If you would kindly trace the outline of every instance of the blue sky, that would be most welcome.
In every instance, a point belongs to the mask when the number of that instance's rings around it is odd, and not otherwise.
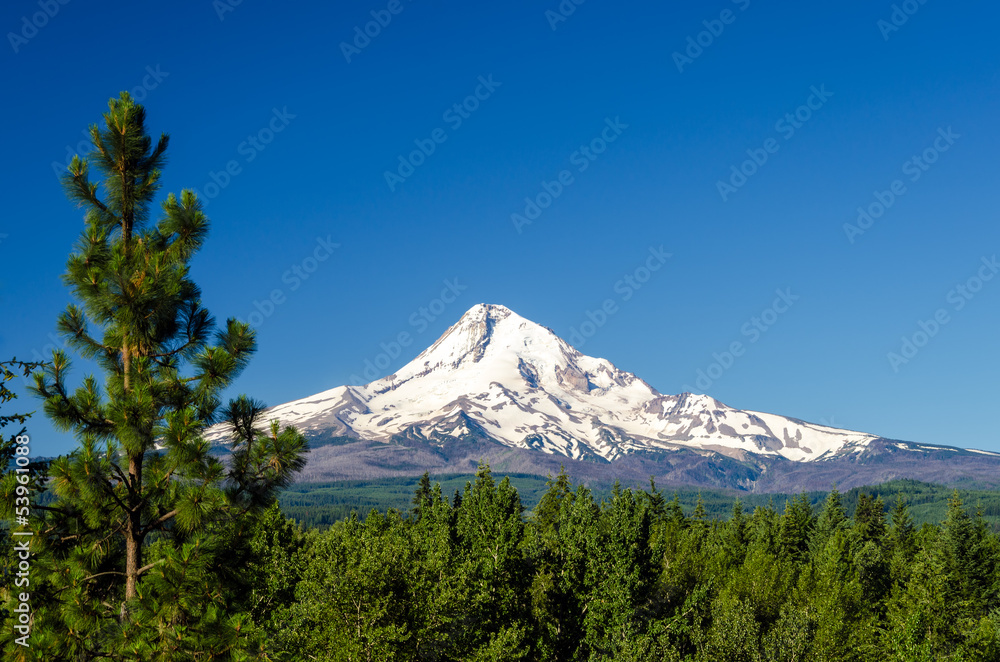
[[[98,3],[14,0],[0,8],[4,138],[0,356],[26,358],[50,350],[57,316],[70,300],[59,278],[82,225],[81,214],[65,198],[54,175],[119,90],[130,89],[146,105],[150,130],[172,135],[162,192],[196,187],[208,199],[211,234],[192,270],[216,318],[239,317],[258,325],[259,351],[234,389],[276,404],[363,378],[368,361],[380,377],[405,364],[477,302],[500,303],[576,342],[582,352],[608,359],[669,394],[693,387],[737,408],[762,410],[908,440],[1000,450],[996,419],[1000,357],[1000,282],[993,259],[1000,251],[996,171],[1000,150],[997,6],[920,2],[766,3],[750,0],[685,3],[635,2],[429,3],[422,0],[271,3],[258,2]],[[67,452],[75,443],[36,414],[31,427],[39,454]],[[392,342],[405,331],[413,341],[396,352]],[[20,409],[38,406],[24,395]]]

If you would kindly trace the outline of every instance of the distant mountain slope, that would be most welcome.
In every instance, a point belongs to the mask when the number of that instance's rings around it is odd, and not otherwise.
[[[545,473],[565,462],[583,466],[582,474],[660,475],[676,482],[754,490],[828,486],[813,481],[834,480],[847,484],[864,475],[881,482],[904,476],[940,482],[957,467],[1000,466],[1000,455],[885,440],[875,435],[823,426],[773,414],[733,409],[706,395],[666,395],[606,360],[583,355],[551,331],[499,305],[477,304],[431,346],[395,373],[362,386],[343,386],[271,408],[267,415],[302,429],[317,447],[306,471],[312,480],[413,474],[424,470],[467,471],[478,459],[490,457],[518,473]],[[945,453],[952,469],[924,462],[930,454]],[[938,476],[913,475],[913,470],[932,471]],[[323,445],[336,437],[341,444]]]
[[[771,414],[736,410],[702,394],[663,395],[633,374],[620,370],[608,361],[583,355],[548,329],[523,318],[502,306],[480,304],[470,310],[430,347],[396,373],[363,386],[344,386],[273,408],[270,414],[303,429],[384,441],[397,437],[432,440],[478,433],[505,445],[532,449],[577,459],[593,456],[611,461],[635,451],[704,448],[741,459],[748,454],[777,455],[801,462],[862,449],[876,436],[808,423]]]

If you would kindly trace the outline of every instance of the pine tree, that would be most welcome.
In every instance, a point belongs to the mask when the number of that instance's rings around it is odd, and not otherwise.
[[[665,509],[666,519],[679,528],[686,526],[686,521],[679,498],[679,494],[675,490],[672,500],[666,504]]]
[[[95,359],[105,375],[103,386],[92,374],[73,392],[67,383],[70,361],[66,353],[57,349],[47,370],[35,374],[34,392],[44,399],[44,411],[60,430],[72,430],[79,441],[78,450],[53,462],[48,474],[58,500],[48,508],[43,537],[49,541],[50,580],[59,602],[38,618],[51,629],[47,643],[55,659],[81,654],[98,658],[118,644],[134,656],[156,651],[160,637],[175,637],[174,648],[223,654],[233,649],[232,634],[240,622],[227,616],[221,591],[212,588],[222,554],[219,537],[226,523],[261,510],[304,464],[305,439],[292,428],[259,430],[263,405],[241,396],[222,412],[232,431],[232,453],[228,467],[212,455],[201,431],[218,420],[219,394],[240,374],[255,349],[254,334],[247,324],[231,319],[213,336],[215,325],[189,272],[189,263],[207,235],[208,221],[192,191],[166,197],[159,221],[149,222],[168,142],[165,134],[155,144],[145,130],[145,109],[124,93],[110,101],[103,128],[90,127],[93,150],[87,159],[75,156],[63,181],[68,196],[85,210],[85,227],[63,278],[78,301],[59,317],[58,326],[70,347],[86,358]],[[102,179],[91,181],[91,167]]]
[[[420,480],[411,503],[413,507],[410,512],[412,517],[416,519],[420,518],[424,509],[429,507],[430,499],[432,493],[429,472],[425,471]]]
[[[409,582],[414,602],[420,606],[413,626],[412,643],[417,659],[447,659],[450,652],[454,650],[456,641],[455,632],[464,618],[470,587],[458,575],[456,568],[460,553],[456,528],[456,513],[442,493],[440,484],[436,483],[423,503],[419,519],[410,521],[410,544],[417,561],[404,571],[411,575]]]
[[[415,564],[414,553],[406,533],[407,523],[392,509],[385,515],[373,510],[361,523],[355,513],[347,520],[316,536],[307,547],[303,556],[302,578],[295,590],[296,601],[285,613],[284,629],[277,635],[282,647],[290,652],[289,660],[381,660],[414,659],[412,627],[418,609],[427,608],[412,599],[406,571]]]
[[[471,658],[486,659],[509,648],[508,659],[515,659],[515,654],[527,655],[524,621],[529,613],[529,598],[530,580],[520,549],[524,537],[523,508],[518,493],[506,477],[497,485],[488,464],[480,464],[474,483],[468,482],[458,510],[456,526],[462,554],[459,574],[470,588],[470,600],[464,612],[469,626],[465,633],[469,638],[465,644]]]
[[[707,521],[708,517],[703,498],[701,493],[699,490],[695,508],[693,512],[692,517],[693,521],[703,526]]]
[[[562,465],[560,471],[555,480],[549,475],[546,485],[548,489],[542,496],[534,512],[533,522],[535,531],[543,532],[550,538],[558,538],[558,531],[557,531],[559,516],[564,500],[571,499],[573,494],[568,475]]]
[[[905,498],[900,494],[896,497],[891,514],[891,525],[885,537],[890,550],[890,579],[895,584],[904,584],[912,571],[913,562],[917,549],[915,538],[915,528]]]
[[[873,541],[880,544],[886,533],[886,525],[884,512],[885,508],[881,496],[873,499],[866,492],[860,492],[854,515],[854,527],[860,538],[865,541]]]
[[[747,541],[747,518],[744,512],[741,500],[737,498],[734,502],[729,521],[724,524],[722,531],[723,540],[722,544],[731,565],[739,565],[745,560]]]
[[[915,532],[912,515],[910,515],[906,499],[900,494],[896,497],[891,515],[891,528],[889,532],[893,546],[898,548],[904,545],[908,547],[912,545]]]
[[[997,594],[996,585],[997,558],[990,542],[990,534],[980,508],[974,517],[969,515],[957,490],[948,501],[948,511],[946,519],[942,524],[942,547],[951,585],[955,591],[954,599],[960,604],[968,604],[970,612],[980,615]]]
[[[794,559],[798,560],[805,557],[808,552],[808,542],[814,523],[812,507],[807,494],[803,492],[793,499],[786,502],[786,507],[781,519],[779,538],[782,553],[789,555]]]
[[[637,502],[632,489],[621,489],[617,484],[610,500],[603,502],[597,526],[592,530],[588,553],[587,583],[590,587],[585,618],[586,643],[591,652],[591,659],[622,659],[632,643],[645,629],[645,612],[653,587],[653,563],[649,547],[650,527],[649,512]]]
[[[853,555],[853,561],[867,604],[872,605],[880,605],[890,589],[892,578],[891,563],[892,557],[886,541],[887,531],[884,510],[884,504],[880,496],[874,499],[864,492],[860,492],[853,520],[853,530],[856,540],[856,548]]]
[[[847,524],[847,519],[842,497],[835,484],[825,501],[816,522],[814,532],[810,540],[810,548],[814,557],[819,555],[823,548],[834,534],[843,529]]]
[[[236,549],[240,554],[240,575],[237,581],[230,580],[238,589],[237,594],[229,599],[239,603],[248,612],[261,647],[273,655],[284,651],[287,642],[281,641],[291,605],[295,603],[295,588],[304,571],[304,550],[306,546],[306,537],[300,525],[284,517],[276,501],[248,528],[245,536],[235,536],[227,547],[231,550]],[[262,653],[259,658],[268,659]]]
[[[588,490],[581,484],[574,493],[566,471],[562,468],[557,478],[548,480],[548,487],[526,528],[525,547],[533,573],[533,580],[531,588],[532,612],[536,625],[538,654],[541,659],[569,660],[574,658],[583,636],[583,607],[587,562],[587,534],[596,521],[599,511]]]
[[[662,492],[656,488],[654,476],[650,476],[650,490],[646,497],[648,501],[648,507],[652,522],[657,523],[662,522],[666,515],[666,502]]]
[[[780,546],[778,541],[780,532],[780,519],[773,506],[773,497],[767,506],[756,506],[751,516],[748,526],[748,530],[751,546],[775,555],[780,554]]]

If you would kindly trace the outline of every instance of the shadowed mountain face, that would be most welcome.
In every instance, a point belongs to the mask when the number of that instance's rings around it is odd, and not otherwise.
[[[606,360],[583,355],[546,328],[521,317],[503,306],[480,304],[471,309],[426,350],[394,374],[362,386],[343,386],[269,409],[268,416],[296,426],[311,438],[314,449],[302,479],[308,481],[470,470],[486,459],[499,471],[544,474],[557,472],[561,463],[577,477],[647,479],[651,474],[666,482],[761,491],[825,488],[835,481],[844,487],[903,477],[942,481],[990,481],[1000,467],[1000,455],[886,440],[870,434],[837,429],[771,414],[733,409],[703,394],[665,395]],[[212,429],[210,437],[220,437],[221,429]]]

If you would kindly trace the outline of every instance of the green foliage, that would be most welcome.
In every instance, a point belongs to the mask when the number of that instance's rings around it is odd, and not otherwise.
[[[588,596],[588,550],[591,542],[588,533],[593,530],[601,513],[587,488],[580,486],[574,491],[567,475],[562,471],[557,478],[549,481],[549,490],[544,494],[526,528],[524,551],[534,570],[531,591],[532,619],[537,625],[535,636],[538,653],[551,659],[575,659],[578,650],[584,646],[584,609]]]
[[[307,527],[326,528],[340,520],[348,519],[354,513],[361,519],[374,509],[385,512],[392,508],[406,513],[414,507],[414,494],[423,478],[419,476],[363,480],[348,480],[325,483],[297,483],[284,490],[279,496],[282,512]],[[546,479],[531,475],[514,474],[509,476],[511,482],[517,489],[524,505],[530,509],[536,506],[546,488]],[[433,479],[441,484],[443,493],[453,495],[457,492],[460,497],[466,483],[475,478],[474,474],[435,475]]]
[[[354,512],[363,517],[374,508],[383,511],[394,508],[404,512],[409,510],[421,476],[360,480],[344,480],[325,483],[297,483],[282,492],[279,498],[283,512],[308,527],[327,527],[339,520],[347,518]],[[866,492],[873,500],[881,498],[888,518],[898,495],[903,497],[913,524],[918,527],[924,523],[936,524],[944,520],[953,489],[912,480],[896,480],[884,484],[853,489],[840,495],[845,514],[853,515],[860,495]],[[630,485],[641,497],[655,500],[653,518],[660,518],[676,505],[679,518],[694,511],[700,497],[707,519],[725,520],[730,517],[734,500],[739,499],[744,513],[748,516],[757,508],[801,498],[803,494],[751,494],[722,490],[680,488],[669,497],[677,496],[675,501],[666,498],[654,485],[652,491],[642,491],[643,484]],[[990,491],[959,489],[963,502],[977,505],[982,511],[984,521],[993,532],[1000,532],[1000,491]],[[548,488],[544,478],[526,474],[510,474],[509,478],[518,490],[527,513],[533,511]],[[466,482],[474,478],[473,474],[443,474],[429,477],[441,483],[443,492],[450,494],[460,493]],[[610,495],[614,484],[600,481],[587,481],[587,486],[598,501]],[[806,492],[806,496],[815,516],[820,512],[828,494],[824,492]]]
[[[882,495],[860,494],[849,501],[836,490],[817,499],[805,494],[790,498],[780,514],[770,505],[758,505],[749,516],[740,502],[731,503],[729,518],[711,517],[695,502],[686,515],[678,498],[667,502],[652,483],[648,492],[616,485],[598,502],[589,487],[574,484],[565,472],[550,478],[534,509],[525,515],[516,489],[506,480],[498,482],[484,465],[455,500],[429,477],[415,482],[408,517],[395,510],[337,522],[324,532],[291,530],[259,550],[270,559],[284,547],[296,550],[277,564],[255,566],[293,568],[269,594],[272,610],[254,613],[254,625],[268,629],[260,659],[511,660],[749,661],[906,660],[991,660],[1000,652],[999,542],[980,512],[971,511],[953,494],[945,522],[916,529],[904,498],[896,499],[888,517]],[[288,581],[295,582],[294,597],[288,596]]]
[[[70,349],[98,364],[104,379],[88,374],[75,389],[69,385],[70,356],[59,349],[34,376],[33,392],[42,399],[45,413],[59,429],[73,431],[79,442],[75,451],[52,461],[36,481],[53,495],[32,500],[31,657],[47,660],[158,660],[247,659],[255,645],[244,599],[249,590],[238,581],[239,564],[248,559],[248,532],[262,512],[304,465],[305,440],[295,429],[261,425],[262,405],[241,395],[222,409],[220,396],[245,367],[255,349],[255,336],[247,324],[229,318],[220,330],[201,302],[200,290],[190,277],[190,262],[207,237],[208,221],[194,192],[167,195],[155,222],[151,214],[169,138],[163,134],[155,143],[145,130],[145,109],[125,93],[111,101],[102,126],[90,127],[92,151],[86,158],[75,157],[62,181],[68,197],[84,209],[84,228],[62,278],[75,298],[57,321]],[[215,456],[202,432],[217,421],[230,428],[228,465]],[[12,641],[9,617],[0,639],[5,655],[25,654]],[[8,608],[14,596],[6,590],[3,597]]]
[[[649,512],[630,489],[621,490],[615,489],[611,499],[602,503],[598,520],[588,533],[587,578],[587,612],[584,619],[586,633],[584,641],[593,659],[616,660],[629,650],[629,646],[643,631],[644,613],[650,600],[653,583],[653,563],[649,544],[650,530]]]

